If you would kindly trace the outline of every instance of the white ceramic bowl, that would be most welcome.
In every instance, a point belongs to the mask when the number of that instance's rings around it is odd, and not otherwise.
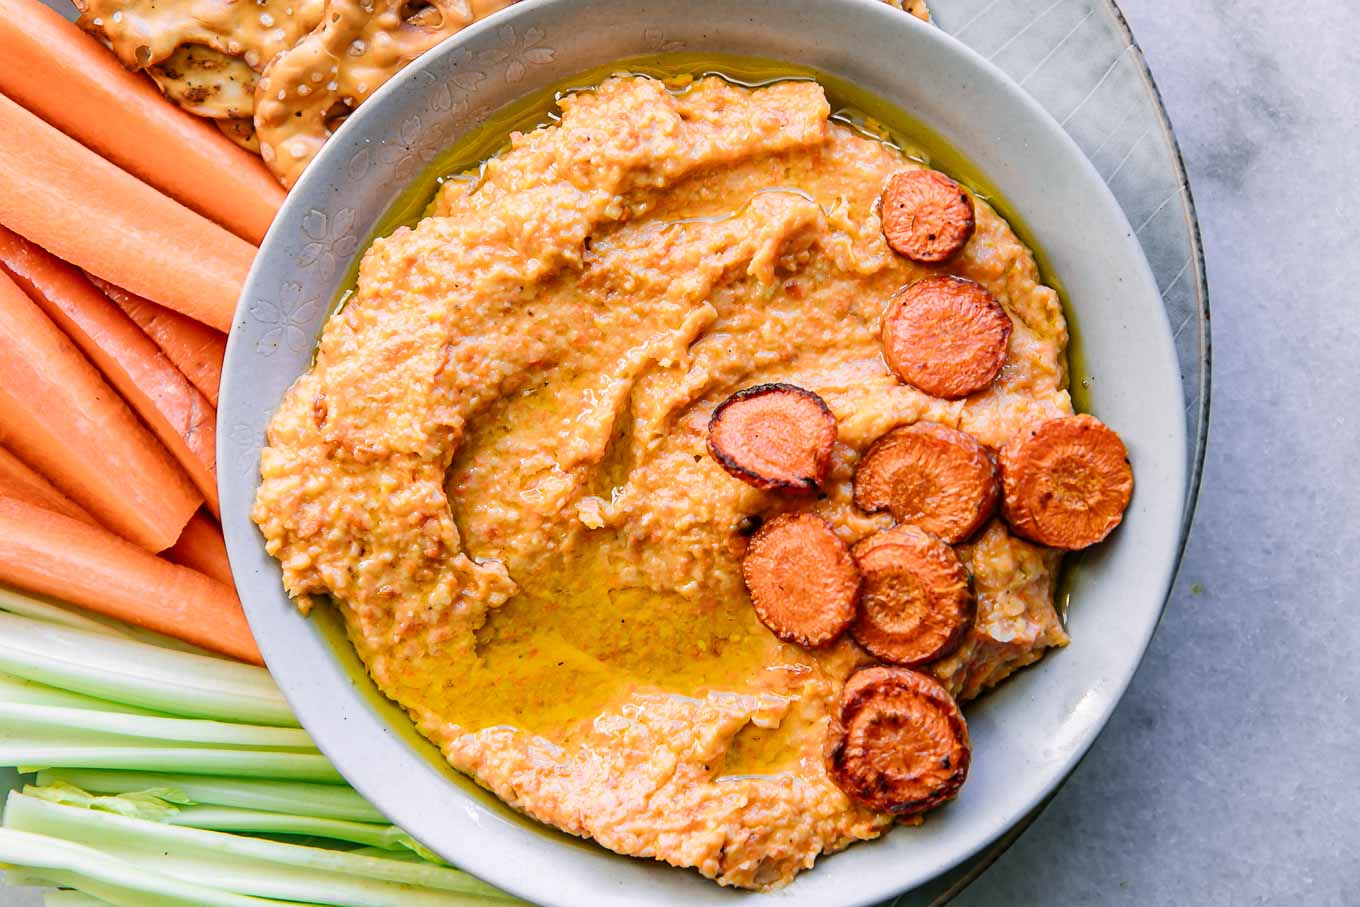
[[[224,525],[236,583],[268,665],[308,731],[351,783],[390,817],[448,860],[519,896],[547,905],[697,905],[745,899],[825,905],[867,905],[923,883],[985,847],[1052,791],[1092,743],[1126,687],[1156,626],[1175,569],[1187,478],[1182,391],[1172,339],[1158,292],[1129,224],[1096,172],[1056,122],[1005,76],[961,43],[877,0],[527,0],[441,44],[377,92],[331,140],[288,197],[250,272],[228,348],[219,415],[219,466]],[[305,369],[331,303],[384,211],[435,155],[492,110],[577,73],[625,57],[671,50],[722,52],[794,62],[842,77],[898,105],[970,157],[1023,217],[1067,290],[1087,363],[1091,409],[1121,432],[1131,452],[1138,486],[1123,526],[1110,542],[1085,556],[1071,586],[1070,647],[1052,654],[967,709],[976,758],[963,795],[918,828],[904,828],[822,860],[788,887],[768,896],[726,891],[692,873],[618,855],[527,821],[448,767],[369,682],[330,608],[302,619],[284,594],[279,573],[249,517],[265,425],[289,384]]]

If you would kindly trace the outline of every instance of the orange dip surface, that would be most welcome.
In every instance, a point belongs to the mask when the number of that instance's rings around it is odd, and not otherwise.
[[[959,256],[940,266],[920,266],[890,252],[881,233],[878,198],[891,173],[920,166],[891,145],[833,122],[822,87],[796,80],[752,90],[709,77],[675,91],[648,77],[617,77],[561,100],[561,122],[514,138],[475,180],[447,181],[426,218],[374,243],[364,256],[354,297],[326,326],[314,367],[292,387],[271,424],[254,515],[300,607],[333,597],[373,678],[450,760],[519,811],[614,850],[692,868],[728,886],[778,887],[826,853],[884,832],[893,817],[854,805],[826,775],[824,733],[846,675],[872,658],[847,638],[820,652],[781,643],[755,618],[739,567],[756,519],[795,509],[816,511],[850,544],[893,522],[853,506],[850,476],[868,445],[892,428],[926,419],[964,430],[993,450],[1024,425],[1071,412],[1066,369],[1067,332],[1057,294],[1042,284],[1032,254],[984,200],[976,199],[976,231]],[[883,362],[879,322],[892,293],[922,277],[947,272],[985,285],[1015,323],[1005,364],[992,386],[960,401],[936,399],[898,381]],[[978,616],[958,650],[927,668],[963,700],[1067,641],[1052,605],[1059,554],[1017,539],[997,520],[957,551],[974,578]],[[819,393],[839,423],[831,475],[822,497],[798,498],[757,490],[726,474],[705,450],[712,410],[738,388],[784,381]]]

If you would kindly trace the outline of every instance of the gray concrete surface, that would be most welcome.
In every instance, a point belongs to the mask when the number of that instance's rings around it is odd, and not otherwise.
[[[1189,547],[1164,621],[1125,700],[1090,754],[1038,821],[956,904],[960,907],[1019,905],[1360,905],[1360,735],[1357,731],[1360,682],[1360,567],[1353,553],[1360,544],[1359,414],[1352,400],[1354,359],[1360,344],[1356,236],[1360,229],[1360,190],[1349,170],[1360,142],[1360,7],[1335,0],[1282,7],[1266,0],[1121,0],[1123,8],[1158,80],[1183,149],[1203,231],[1213,309],[1213,411],[1203,489]]]
[[[1123,0],[1123,6],[1158,81],[1181,141],[1203,228],[1213,305],[1214,409],[1203,492],[1189,547],[1165,620],[1127,697],[1093,750],[1033,828],[955,903],[963,907],[1022,905],[1347,905],[1360,903],[1360,738],[1356,692],[1360,687],[1360,562],[1360,482],[1360,414],[1352,400],[1355,352],[1360,349],[1359,188],[1349,168],[1360,152],[1360,7],[1340,0],[1317,0],[1288,9],[1266,0]],[[0,891],[2,907],[37,905],[27,892]]]

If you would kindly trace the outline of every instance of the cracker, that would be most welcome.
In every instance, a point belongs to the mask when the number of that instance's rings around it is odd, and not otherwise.
[[[214,0],[75,0],[81,14],[77,24],[105,42],[128,69],[148,71],[172,100],[191,112],[213,118],[251,116],[256,76],[274,56],[289,48],[315,28],[322,14],[322,0],[240,0],[231,3]]]
[[[277,56],[264,71],[256,92],[255,124],[264,161],[284,186],[290,187],[341,121],[407,63],[466,26],[509,5],[510,0],[439,0],[415,9],[409,0],[327,0],[321,24],[290,50]]]
[[[186,110],[199,116],[214,119],[249,118],[253,111],[255,86],[258,76],[240,57],[233,57],[203,45],[182,45],[164,61],[147,67],[147,71],[166,96]]]
[[[254,154],[259,155],[259,142],[255,131],[253,119],[245,117],[229,118],[215,119],[214,123],[220,131],[240,147]]]

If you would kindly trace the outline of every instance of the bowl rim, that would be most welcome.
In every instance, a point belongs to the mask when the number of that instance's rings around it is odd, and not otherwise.
[[[1168,148],[1172,167],[1181,190],[1187,226],[1191,268],[1194,276],[1195,312],[1199,329],[1195,408],[1195,429],[1187,476],[1186,500],[1173,579],[1182,563],[1197,511],[1210,430],[1212,407],[1212,361],[1211,296],[1206,275],[1206,264],[1194,192],[1188,177],[1183,152],[1161,90],[1139,41],[1118,0],[1099,0],[1130,49],[1140,77],[1146,86],[1160,133]],[[929,902],[929,907],[941,907],[951,901],[977,880],[1022,837],[1024,833],[1046,810],[1071,776],[1070,771],[1049,794],[1011,828],[976,856],[969,865],[956,867],[957,873]],[[1171,592],[1170,587],[1158,624],[1165,615]],[[1089,748],[1073,768],[1079,767],[1090,753]]]
[[[1045,125],[1052,140],[1066,147],[1067,154],[1087,170],[1087,181],[1103,194],[1102,201],[1116,220],[1128,227],[1127,218],[1078,146],[1041,106],[990,62],[948,34],[903,14],[878,0],[822,0],[839,4],[854,15],[880,16],[887,27],[917,31],[915,37],[939,45],[974,67],[1032,117]],[[1089,748],[1128,686],[1152,635],[1149,628],[1128,671],[1108,693],[1101,710],[1088,716],[1088,732],[1071,748],[1064,763],[1025,809],[1020,811],[953,856],[928,876],[891,881],[853,894],[847,904],[870,904],[904,891],[954,867],[995,841],[1035,807],[1047,800]],[[539,10],[574,5],[577,0],[523,0],[519,4],[463,30],[403,70],[356,111],[344,128],[352,134],[369,119],[378,117],[384,100],[484,33],[529,17]],[[459,857],[459,865],[520,896],[540,898],[542,903],[569,903],[558,899],[552,883],[529,882],[520,874],[506,874],[474,854]],[[241,549],[264,547],[249,519],[249,507],[233,499],[229,518],[224,500],[224,527],[228,527],[228,549],[233,562],[248,560]],[[310,184],[324,182],[327,169],[340,162],[340,143],[332,140],[309,167],[285,204],[304,197]],[[1162,592],[1153,627],[1160,618],[1185,541],[1181,532],[1167,557],[1160,559]],[[1181,513],[1182,523],[1187,526],[1193,510],[1196,470],[1183,469],[1181,475],[1185,493]],[[223,375],[222,410],[224,421],[235,399],[238,370],[226,368]],[[329,741],[318,741],[347,778],[356,773],[350,759]],[[260,643],[267,660],[286,663],[288,653],[272,637]],[[258,268],[252,268],[238,307],[238,322],[260,279]],[[247,613],[254,625],[263,608],[247,592],[244,578],[238,582]],[[284,219],[281,215],[263,242],[257,262],[267,258],[262,252],[281,240],[275,234]],[[238,351],[241,331],[233,331],[228,344],[227,363],[243,357]],[[355,776],[350,783],[376,803],[382,798],[369,791],[366,781]],[[1156,288],[1140,248],[1136,257],[1147,283]],[[298,689],[280,684],[301,718],[304,710],[293,701]],[[219,457],[229,449],[229,441],[219,431]],[[799,0],[771,0],[794,8]],[[280,676],[297,673],[280,667]],[[257,471],[251,488],[259,481]]]

